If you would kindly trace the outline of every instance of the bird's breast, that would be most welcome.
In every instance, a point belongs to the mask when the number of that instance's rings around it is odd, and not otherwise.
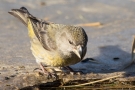
[[[64,66],[68,66],[76,63],[80,61],[80,60],[77,56],[70,54],[71,55],[67,54],[69,55],[60,54],[59,52],[55,52],[54,56],[53,57],[51,56],[47,59],[49,59],[51,63],[50,62],[51,66],[54,66],[59,67]]]
[[[38,40],[38,38],[37,40],[36,38],[32,40],[31,43],[31,47],[32,53],[38,62],[42,62],[44,64],[48,66],[53,66],[58,67],[71,65],[76,63],[80,61],[80,60],[75,54],[71,53],[66,54],[60,51],[56,50],[52,51],[48,51],[44,49]]]

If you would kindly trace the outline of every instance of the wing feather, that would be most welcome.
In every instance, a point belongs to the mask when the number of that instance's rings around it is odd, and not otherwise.
[[[45,49],[49,51],[57,49],[56,48],[56,43],[53,36],[52,38],[48,32],[47,24],[48,26],[49,24],[49,23],[42,21],[37,21],[31,18],[30,20],[31,20],[33,28],[33,30],[36,36],[40,42],[41,44],[44,48]]]

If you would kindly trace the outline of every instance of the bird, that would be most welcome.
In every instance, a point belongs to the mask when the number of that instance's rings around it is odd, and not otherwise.
[[[28,33],[30,40],[31,47],[30,48],[34,57],[35,57],[37,64],[39,64],[39,65],[41,69],[40,69],[43,73],[48,75],[48,77],[52,77],[56,75],[48,70],[46,67],[64,67],[68,68],[72,71],[74,70],[68,65],[72,65],[77,63],[81,61],[84,57],[87,51],[87,47],[88,37],[85,31],[82,27],[71,25],[67,25],[54,23],[41,19],[39,19],[31,14],[29,12],[25,7],[21,7],[20,9],[11,9],[8,13],[19,19],[28,29]]]

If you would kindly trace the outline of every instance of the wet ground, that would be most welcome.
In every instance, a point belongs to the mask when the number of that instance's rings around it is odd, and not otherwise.
[[[134,67],[135,69],[135,64],[129,65],[133,62],[131,58],[131,53],[133,37],[135,34],[135,0],[98,0],[33,0],[5,0],[0,0],[0,30],[0,54],[0,83],[6,80],[10,77],[11,78],[16,77],[18,73],[23,73],[32,72],[34,68],[39,67],[36,63],[34,58],[31,53],[30,48],[29,37],[28,39],[27,29],[20,21],[9,14],[8,15],[8,11],[14,8],[19,8],[23,6],[27,7],[30,12],[35,16],[53,22],[63,24],[73,25],[98,22],[102,25],[93,27],[87,26],[88,27],[82,26],[85,30],[88,36],[89,41],[88,42],[88,50],[85,58],[91,58],[95,61],[89,59],[85,62],[82,62],[72,66],[71,67],[78,70],[83,70],[83,72],[88,73],[92,72],[97,73],[116,72],[114,71],[127,72],[135,72]],[[124,68],[130,65],[127,69]]]

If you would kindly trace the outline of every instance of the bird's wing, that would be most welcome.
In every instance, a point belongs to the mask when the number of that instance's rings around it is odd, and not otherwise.
[[[29,34],[37,37],[41,44],[44,48],[45,49],[51,51],[51,50],[55,50],[56,48],[55,40],[54,37],[50,37],[50,34],[48,32],[48,28],[45,27],[51,23],[44,21],[43,21],[37,18],[30,14],[28,10],[24,7],[19,8],[21,9],[13,9],[10,11],[9,12],[10,14],[18,18],[24,25],[28,27],[29,31]]]
[[[49,32],[51,31],[49,30],[54,28],[49,28],[47,27],[51,24],[44,21],[40,20],[42,21],[35,20],[35,17],[34,19],[30,17],[31,24],[33,27],[33,29],[34,33],[40,42],[41,44],[44,48],[45,49],[51,51],[51,50],[55,50],[56,48],[56,47],[55,32]]]

